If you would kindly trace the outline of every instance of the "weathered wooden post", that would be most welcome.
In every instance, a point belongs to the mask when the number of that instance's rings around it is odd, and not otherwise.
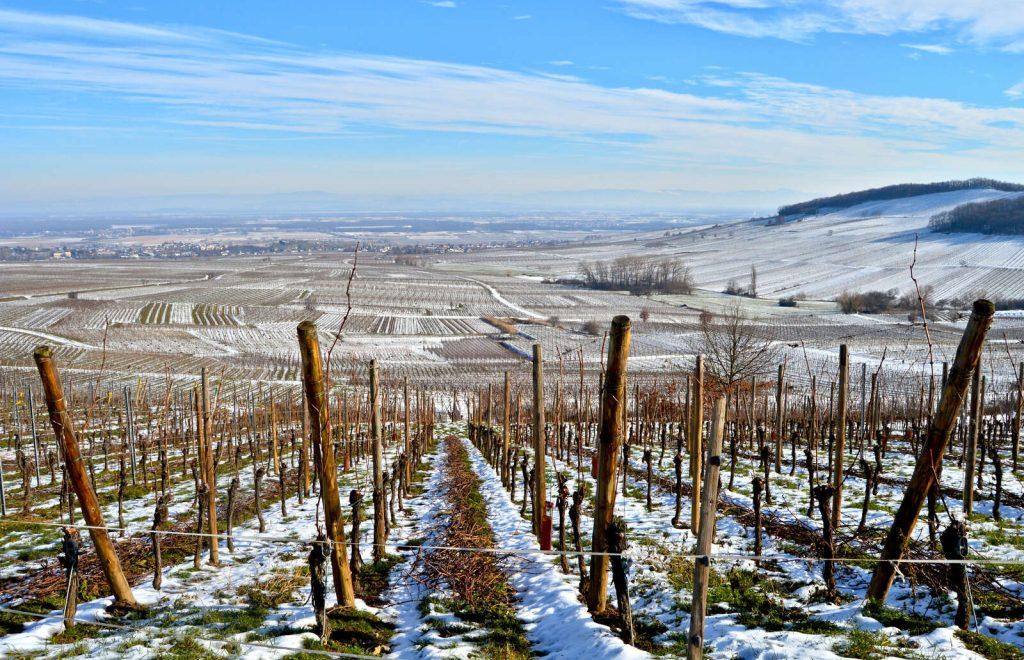
[[[927,493],[934,483],[968,386],[969,379],[978,362],[987,332],[991,325],[995,309],[991,301],[981,299],[976,301],[957,350],[955,360],[943,390],[939,406],[911,479],[906,488],[903,499],[888,533],[881,556],[882,561],[877,564],[866,594],[868,600],[884,603],[895,574],[895,563],[905,551]]]
[[[510,400],[511,396],[510,387],[510,378],[509,373],[506,369],[504,373],[503,412],[503,448],[501,456],[501,475],[503,484],[508,486],[509,482],[510,426]]]
[[[1018,467],[1019,448],[1020,442],[1022,408],[1024,408],[1024,360],[1019,364],[1017,377],[1016,400],[1015,412],[1012,423],[1011,452],[1012,470],[1016,471]]]
[[[703,657],[704,626],[706,611],[710,569],[710,557],[715,530],[722,442],[725,424],[726,404],[724,396],[716,400],[715,404],[708,456],[708,463],[704,478],[701,513],[694,567],[694,574],[690,624],[687,648],[687,659],[692,660]]]
[[[41,461],[38,434],[35,413],[35,407],[32,387],[30,385],[27,389],[27,395],[28,415],[30,422],[30,429],[32,437],[33,446],[36,483],[38,489],[41,485],[40,469]]]
[[[543,525],[543,518],[546,514],[546,492],[545,469],[546,462],[545,449],[546,445],[545,414],[542,349],[540,343],[534,343],[533,348],[533,379],[534,401],[533,447],[534,453],[532,522],[534,534],[540,539]]]
[[[383,468],[383,454],[378,366],[376,360],[372,359],[369,366],[369,380],[371,415],[371,426],[373,477],[373,491],[372,500],[374,511],[374,521],[373,532],[374,536],[373,557],[374,562],[381,561],[384,557],[387,532]]]
[[[7,513],[6,500],[6,496],[3,484],[3,471],[4,473],[2,456],[0,456],[0,517],[6,517]]]
[[[413,460],[411,439],[410,432],[410,422],[411,402],[409,396],[409,391],[408,376],[405,376],[403,382],[404,431],[404,443],[406,460],[404,466],[404,478],[402,481],[405,491],[404,495],[408,494],[413,472]]]
[[[620,407],[625,405],[627,361],[630,346],[631,326],[628,316],[620,315],[613,318],[608,347],[607,364],[602,393],[601,418],[598,453],[598,474],[595,501],[593,537],[591,564],[590,583],[586,593],[588,608],[593,612],[603,611],[607,604],[608,571],[609,559],[604,553],[607,549],[606,529],[612,521],[616,492],[616,465],[623,434],[623,417]]]
[[[354,607],[355,601],[351,575],[348,564],[342,515],[337,483],[337,472],[332,440],[330,416],[326,398],[322,361],[316,326],[312,321],[303,321],[297,328],[303,371],[303,379],[309,416],[311,437],[315,454],[320,458],[317,466],[328,539],[331,543],[331,555],[332,575],[338,603],[346,607]]]
[[[201,372],[202,409],[203,439],[203,455],[200,457],[208,490],[208,507],[207,512],[209,532],[212,536],[210,540],[210,563],[214,565],[219,564],[219,552],[216,475],[214,465],[212,443],[213,445],[212,420],[209,397],[209,385],[207,367],[203,366]]]
[[[842,498],[844,475],[844,457],[846,441],[846,426],[848,395],[849,365],[848,347],[843,343],[840,347],[838,397],[836,427],[836,438],[833,453],[833,499],[831,513],[831,526],[833,530],[840,528],[841,520]]]
[[[778,367],[776,395],[775,443],[775,469],[776,473],[781,473],[781,459],[783,447],[784,420],[785,363],[783,362]]]
[[[137,608],[138,604],[124,575],[117,554],[106,530],[97,499],[85,470],[77,440],[66,408],[66,404],[58,373],[52,358],[52,350],[47,346],[39,346],[33,354],[41,378],[50,421],[64,458],[67,474],[78,498],[99,562],[113,594],[115,607]]]
[[[691,529],[693,533],[697,533],[700,518],[701,486],[700,480],[703,467],[703,396],[704,362],[703,355],[697,355],[692,382],[692,393],[693,401],[691,407],[689,448],[690,452],[690,477],[692,486],[691,499]]]
[[[974,370],[971,387],[970,416],[968,435],[966,439],[964,474],[962,497],[963,509],[965,521],[969,521],[973,511],[974,495],[974,480],[977,462],[977,456],[978,440],[982,421],[980,417],[981,399],[981,380],[980,357],[978,364]]]

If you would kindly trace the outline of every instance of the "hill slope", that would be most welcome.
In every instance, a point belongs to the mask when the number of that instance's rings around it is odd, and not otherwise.
[[[971,232],[987,234],[1006,234],[1015,235],[1024,234],[1024,195],[1016,194],[999,198],[963,204],[950,210],[940,212],[932,216],[929,225],[934,230],[948,232]]]
[[[778,214],[780,218],[790,218],[796,216],[817,215],[823,212],[835,211],[870,202],[910,198],[920,196],[957,191],[986,189],[1007,192],[1017,192],[1024,191],[1024,185],[981,178],[974,178],[966,180],[939,182],[923,184],[899,184],[820,198],[780,207]]]

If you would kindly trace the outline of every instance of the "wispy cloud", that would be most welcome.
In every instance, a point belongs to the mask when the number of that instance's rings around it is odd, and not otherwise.
[[[668,23],[690,24],[724,33],[749,37],[770,37],[799,41],[820,33],[841,33],[887,35],[948,31],[963,42],[1017,48],[1024,38],[1024,11],[1019,0],[619,0],[621,8],[632,17]]]
[[[549,62],[550,65],[563,67],[567,66],[571,66],[575,63],[571,60],[564,59],[562,60],[553,60]]]
[[[437,0],[428,3],[434,7],[443,8],[457,8],[457,3],[452,0]]]
[[[513,20],[519,21],[532,19],[532,15],[528,14],[522,14],[524,15],[519,15],[513,16]]]
[[[56,96],[71,92],[121,101],[125,117],[134,117],[139,107],[160,109],[153,121],[171,130],[198,127],[224,135],[391,135],[404,131],[538,137],[551,141],[599,146],[602,154],[650,170],[662,168],[698,176],[726,169],[750,185],[775,185],[782,178],[876,172],[880,178],[889,171],[990,172],[991,162],[1016,163],[1024,144],[1024,107],[980,107],[946,99],[869,95],[750,73],[740,74],[717,68],[701,80],[708,94],[688,94],[652,87],[608,87],[567,76],[359,53],[329,53],[209,31],[115,23],[74,22],[62,16],[0,12],[0,86]],[[0,120],[6,125],[28,122],[16,114],[5,115],[0,104]],[[1024,95],[1024,85],[1007,91],[1012,96]],[[117,121],[104,115],[105,127]]]
[[[948,55],[954,52],[954,49],[940,44],[901,44],[902,47],[916,51],[942,55]]]

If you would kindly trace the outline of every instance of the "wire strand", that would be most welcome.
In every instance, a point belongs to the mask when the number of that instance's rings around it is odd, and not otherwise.
[[[213,644],[222,645],[238,644],[244,646],[267,649],[288,653],[299,651],[291,648],[238,640],[226,640],[192,636],[191,638]],[[91,621],[80,619],[72,619],[79,624],[126,631],[135,632],[156,628],[155,626],[147,625],[130,626],[97,621]],[[349,658],[367,660],[377,660],[379,656],[364,655],[324,650],[310,649],[301,649],[303,653],[306,653],[328,657]],[[10,608],[0,607],[0,612],[33,617],[45,620],[52,618],[56,619],[58,615],[36,613]],[[5,645],[4,641],[0,637],[0,645]]]
[[[970,558],[955,560],[940,558],[913,558],[885,559],[878,557],[838,557],[832,558],[785,555],[760,555],[740,553],[701,554],[691,553],[673,554],[674,557],[692,560],[755,561],[831,562],[852,564],[889,562],[898,564],[993,565],[1013,566],[1024,565],[1024,559]],[[411,545],[400,543],[385,543],[401,551],[410,552],[416,550],[463,552],[475,552],[485,554],[535,556],[600,556],[615,557],[628,556],[632,553],[598,552],[587,550],[557,550],[467,547],[436,545]],[[234,542],[265,543],[280,543],[303,546],[310,546],[317,543],[350,546],[357,545],[355,541],[336,542],[330,539],[320,540],[306,540],[287,537],[257,537],[231,535]],[[0,524],[19,525],[33,525],[51,527],[74,527],[78,529],[116,531],[131,531],[126,528],[103,526],[71,525],[38,521],[14,521],[0,520]],[[154,534],[193,537],[227,539],[229,535],[168,530],[132,532],[131,538],[146,539]],[[358,545],[372,547],[373,543],[359,543]]]

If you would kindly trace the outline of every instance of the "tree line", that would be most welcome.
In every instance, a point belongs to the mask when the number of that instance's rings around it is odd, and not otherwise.
[[[627,290],[635,295],[645,295],[653,293],[684,294],[692,293],[695,285],[690,269],[677,258],[657,258],[638,256],[624,256],[612,260],[588,262],[582,262],[579,266],[579,283],[589,288],[603,290]]]
[[[964,204],[932,216],[928,224],[933,230],[945,232],[972,232],[988,234],[1024,234],[1024,196],[1012,197]]]
[[[1024,185],[999,181],[985,178],[974,178],[965,180],[958,180],[920,184],[899,184],[826,197],[780,207],[778,211],[778,216],[815,215],[823,209],[841,209],[868,202],[888,200],[961,190],[976,189],[991,189],[1009,192],[1024,191]]]

